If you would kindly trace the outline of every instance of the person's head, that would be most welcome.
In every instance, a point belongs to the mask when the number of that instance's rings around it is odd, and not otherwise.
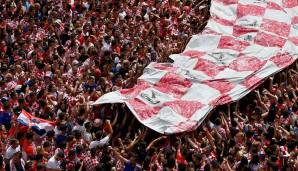
[[[216,118],[214,123],[215,123],[216,126],[220,126],[221,124],[221,120],[218,116],[218,118]]]
[[[55,155],[56,160],[60,161],[64,159],[64,157],[65,157],[63,152],[62,151],[58,151]]]
[[[75,136],[73,135],[69,135],[67,138],[67,142],[69,146],[70,144],[70,146],[74,144],[75,142]]]
[[[86,130],[86,131],[90,131],[91,127],[92,127],[90,122],[86,122],[84,125],[84,126]]]
[[[19,152],[17,152],[13,155],[13,159],[16,160],[18,160],[22,158],[22,154],[19,150]]]
[[[42,163],[38,163],[36,167],[36,171],[45,171],[46,169],[46,165]]]
[[[253,155],[250,161],[250,165],[251,164],[257,165],[259,162],[259,156],[257,155]]]
[[[137,163],[137,158],[136,154],[131,154],[130,158],[130,162],[132,165],[136,165]]]
[[[261,148],[261,143],[258,141],[256,141],[252,143],[252,153],[257,154]]]
[[[27,133],[26,136],[26,140],[30,143],[34,142],[33,141],[33,133],[29,132],[31,133]]]
[[[48,139],[53,139],[55,135],[55,132],[53,130],[49,130],[51,131],[48,131],[46,135]]]
[[[82,145],[77,145],[75,149],[76,154],[79,155],[83,153],[84,149]]]
[[[79,118],[77,121],[77,122],[79,126],[83,126],[85,121],[84,119]],[[82,113],[84,113],[83,111]]]
[[[75,150],[70,150],[68,153],[67,159],[68,158],[70,160],[75,160],[76,154],[75,155]]]
[[[171,158],[167,160],[167,164],[168,168],[172,169],[175,168],[176,164],[176,160],[173,158]]]
[[[91,157],[95,157],[97,153],[97,148],[92,148],[90,151]]]
[[[43,144],[43,146],[42,146],[44,151],[49,152],[51,151],[51,142],[47,141],[46,140]]]
[[[193,154],[192,155],[192,159],[195,164],[197,164],[201,162],[202,158],[202,157],[200,153],[195,153]]]
[[[73,133],[76,140],[80,140],[82,137],[82,133],[78,130],[74,130]]]
[[[13,138],[13,139],[10,140],[10,144],[12,148],[16,149],[19,145],[19,141],[18,140]]]
[[[67,126],[64,124],[60,124],[59,129],[63,135],[65,133],[67,129]]]
[[[245,136],[243,132],[238,132],[235,137],[235,141],[238,143],[243,143],[244,141]]]
[[[241,160],[243,156],[243,151],[237,151],[235,159],[237,160],[235,161],[241,161]]]
[[[248,165],[248,161],[247,157],[243,156],[240,161],[240,162],[239,166],[242,167],[246,167],[244,166]]]

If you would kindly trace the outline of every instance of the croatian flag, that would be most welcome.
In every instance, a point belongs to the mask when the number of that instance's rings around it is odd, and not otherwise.
[[[19,116],[18,115],[17,121],[21,124],[29,127],[39,135],[41,136],[45,134],[46,132],[54,129],[55,123],[56,122],[50,121],[36,117],[30,114],[24,110],[22,110]]]

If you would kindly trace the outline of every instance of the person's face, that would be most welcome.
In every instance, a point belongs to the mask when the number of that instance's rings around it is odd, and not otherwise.
[[[136,161],[135,157],[130,157],[130,161],[132,165],[136,165]]]
[[[44,80],[46,84],[50,83],[51,81],[49,77],[45,77],[45,79]]]
[[[78,68],[77,67],[76,65],[73,65],[72,69],[73,73],[77,73]]]
[[[6,77],[7,82],[8,82],[12,81],[12,77],[11,76],[7,76],[9,77]]]
[[[52,92],[56,92],[57,91],[57,87],[54,85],[53,84],[52,91]]]
[[[15,142],[17,143],[12,144],[12,148],[16,149],[19,145],[19,142]]]
[[[243,142],[243,136],[241,134],[237,134],[235,138],[236,142]]]
[[[1,41],[0,46],[0,47],[4,47],[6,45],[5,41]]]
[[[88,84],[93,84],[94,83],[94,79],[91,78],[88,80]]]
[[[164,154],[161,154],[160,157],[160,162],[164,164],[166,164],[167,161]]]

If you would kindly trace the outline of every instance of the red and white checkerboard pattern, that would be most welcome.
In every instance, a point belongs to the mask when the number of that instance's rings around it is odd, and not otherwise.
[[[298,57],[298,0],[213,0],[211,7],[211,18],[202,34],[194,35],[188,44],[184,52],[180,54],[174,54],[170,56],[175,62],[172,64],[164,64],[152,63],[145,69],[143,74],[139,79],[139,83],[134,88],[113,92],[106,94],[96,101],[94,104],[110,103],[126,103],[129,108],[139,121],[148,127],[160,133],[170,134],[193,130],[199,126],[210,111],[217,106],[237,100],[241,98],[247,94],[269,76],[279,71],[293,63]]]

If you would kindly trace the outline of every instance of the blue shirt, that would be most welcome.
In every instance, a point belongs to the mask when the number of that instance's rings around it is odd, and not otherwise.
[[[130,162],[126,162],[128,163],[125,163],[125,167],[123,171],[141,171],[141,166],[138,164],[135,165],[137,166],[133,166]]]

